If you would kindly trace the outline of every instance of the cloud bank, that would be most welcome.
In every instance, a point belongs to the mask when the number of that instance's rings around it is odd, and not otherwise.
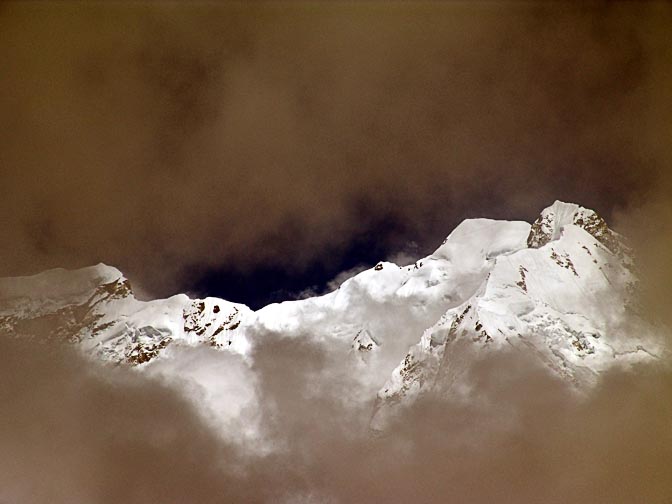
[[[56,503],[237,502],[418,502],[523,503],[668,502],[672,489],[666,470],[672,462],[672,406],[665,399],[672,390],[672,373],[668,366],[607,373],[596,390],[582,399],[524,355],[501,355],[481,360],[471,369],[469,378],[478,392],[470,401],[428,396],[400,414],[384,432],[375,435],[366,428],[370,404],[346,401],[348,381],[329,349],[304,338],[279,338],[261,346],[253,357],[264,450],[234,441],[210,429],[191,401],[158,380],[126,370],[104,368],[85,360],[72,351],[2,338],[0,393],[4,407],[0,441],[0,496],[4,502]],[[213,359],[226,355],[213,351]]]
[[[427,253],[465,216],[530,219],[554,199],[575,200],[608,216],[614,209],[629,205],[653,189],[672,159],[664,132],[672,130],[672,115],[666,97],[672,83],[672,50],[667,33],[672,16],[669,4],[419,4],[346,3],[172,4],[40,3],[8,2],[0,10],[0,92],[0,113],[4,126],[1,141],[0,233],[8,245],[0,253],[1,275],[29,273],[56,266],[75,267],[103,261],[118,266],[153,296],[191,289],[195,278],[215,267],[248,272],[272,264],[288,271],[300,271],[314,264],[335,262],[357,236],[372,235],[392,255],[414,240]]]

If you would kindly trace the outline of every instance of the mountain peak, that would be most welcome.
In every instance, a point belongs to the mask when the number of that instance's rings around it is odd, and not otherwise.
[[[608,226],[605,220],[594,211],[573,203],[568,203],[556,200],[552,205],[544,209],[532,225],[527,240],[528,248],[540,248],[552,241],[559,239],[565,226],[572,225],[578,226],[593,236],[612,253],[619,253],[622,249],[619,237]]]

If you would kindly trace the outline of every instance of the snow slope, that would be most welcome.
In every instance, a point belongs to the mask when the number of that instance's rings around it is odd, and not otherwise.
[[[376,416],[382,418],[391,406],[411,402],[425,390],[453,391],[459,389],[461,375],[478,356],[512,347],[533,355],[560,376],[577,385],[591,384],[597,374],[611,366],[655,358],[662,351],[652,331],[643,330],[630,298],[636,283],[630,254],[622,239],[594,212],[574,204],[555,202],[534,223],[471,219],[463,221],[431,255],[405,267],[384,261],[350,278],[326,295],[269,305],[257,311],[219,298],[191,299],[185,295],[147,302],[135,299],[130,283],[118,269],[103,264],[75,271],[53,270],[30,277],[0,279],[0,328],[24,337],[42,336],[73,341],[95,358],[157,370],[165,368],[165,361],[186,353],[182,349],[201,347],[227,352],[243,366],[248,365],[252,349],[274,335],[291,338],[303,337],[330,344],[359,378],[358,397],[377,397]],[[206,372],[184,372],[213,395],[225,401]],[[638,331],[622,331],[625,323],[637,323]],[[239,373],[246,381],[250,374]]]
[[[411,348],[378,395],[377,416],[384,416],[386,410],[399,403],[410,403],[422,392],[459,393],[470,389],[462,378],[475,360],[502,350],[517,349],[535,356],[554,372],[579,388],[594,383],[598,374],[612,366],[657,358],[662,349],[653,328],[639,320],[632,295],[636,287],[633,265],[626,246],[596,213],[573,204],[556,203],[545,210],[531,228],[526,247],[498,255],[478,290],[459,306],[447,310],[436,323],[425,330],[419,342]]]

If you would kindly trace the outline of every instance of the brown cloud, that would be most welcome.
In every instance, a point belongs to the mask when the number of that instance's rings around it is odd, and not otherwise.
[[[0,108],[4,134],[0,135],[2,274],[24,273],[54,266],[78,266],[102,260],[119,266],[157,295],[172,290],[185,266],[235,264],[244,269],[269,262],[294,268],[339,251],[355,231],[369,230],[398,250],[410,239],[433,246],[464,216],[533,218],[539,209],[556,198],[575,200],[607,213],[650,187],[672,158],[650,131],[672,130],[666,95],[670,87],[669,5],[661,4],[407,4],[350,3],[262,4],[4,3],[0,16]],[[406,232],[403,236],[375,228],[384,216]]]
[[[201,503],[258,502],[418,502],[587,503],[667,503],[672,494],[667,468],[672,464],[672,407],[666,399],[672,391],[672,374],[668,365],[608,373],[596,389],[579,398],[527,356],[507,353],[477,359],[466,378],[474,387],[474,394],[468,402],[455,397],[427,396],[400,414],[384,433],[373,435],[367,428],[371,404],[353,400],[353,377],[332,345],[271,334],[252,354],[259,396],[258,410],[243,413],[261,417],[261,432],[272,451],[263,455],[246,444],[230,444],[213,433],[185,398],[158,380],[120,368],[109,369],[86,360],[73,351],[43,343],[19,341],[5,335],[0,340],[0,400],[3,405],[0,440],[0,498],[4,502],[65,504],[123,502]],[[219,354],[225,363],[229,355],[211,350],[213,359]]]
[[[466,377],[476,391],[468,402],[452,397],[428,396],[400,415],[381,437],[372,437],[361,429],[369,404],[360,409],[343,402],[349,391],[341,373],[343,362],[336,363],[315,344],[287,339],[260,348],[255,360],[262,384],[262,405],[275,439],[283,440],[288,449],[281,459],[287,475],[288,493],[315,496],[315,502],[415,502],[524,503],[667,502],[672,495],[672,485],[664,470],[672,461],[672,406],[662,399],[672,391],[672,376],[669,367],[654,367],[625,371],[614,371],[604,376],[598,388],[579,398],[527,356],[506,353],[479,359]]]
[[[669,308],[672,297],[672,264],[669,259],[672,246],[672,179],[668,176],[660,179],[656,188],[646,193],[644,197],[637,200],[617,214],[615,222],[618,227],[629,239],[634,248],[638,275],[640,282],[638,291],[639,301],[638,307],[647,319],[670,326],[672,322],[672,314]]]
[[[73,351],[48,345],[15,340],[3,334],[0,343],[2,359],[0,395],[3,411],[0,427],[0,495],[1,502],[42,503],[232,502],[245,500],[224,470],[231,457],[230,453],[196,416],[187,401],[162,384],[124,371],[101,368],[85,360]]]

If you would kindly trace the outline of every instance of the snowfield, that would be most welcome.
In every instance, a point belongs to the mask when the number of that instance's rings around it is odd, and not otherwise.
[[[469,385],[460,380],[468,368],[481,358],[506,349],[529,353],[578,390],[591,386],[606,368],[657,359],[663,351],[655,330],[639,318],[634,295],[637,282],[630,250],[594,211],[556,200],[534,223],[473,219],[463,221],[434,253],[406,267],[385,261],[346,280],[334,291],[318,297],[272,304],[255,311],[241,304],[217,298],[191,299],[185,294],[147,302],[135,299],[130,283],[118,269],[102,264],[74,271],[52,270],[30,277],[0,279],[0,328],[26,338],[40,336],[73,342],[94,359],[133,366],[139,371],[162,376],[187,390],[218,426],[235,426],[241,411],[254,405],[253,349],[274,338],[306,338],[330,347],[353,383],[344,393],[349,400],[370,401],[374,409],[373,426],[382,425],[395,408],[409,404],[426,391],[450,394],[468,393]],[[244,426],[252,434],[255,425]]]

